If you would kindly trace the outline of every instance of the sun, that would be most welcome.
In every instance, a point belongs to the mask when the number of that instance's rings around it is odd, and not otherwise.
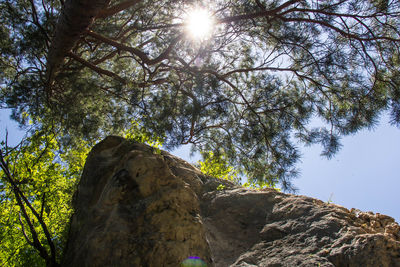
[[[207,38],[211,35],[214,25],[214,21],[212,16],[209,11],[203,8],[195,8],[187,13],[186,20],[186,30],[190,37],[195,40],[202,40]]]

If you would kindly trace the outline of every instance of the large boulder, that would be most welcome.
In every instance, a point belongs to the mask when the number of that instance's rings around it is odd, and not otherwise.
[[[391,217],[342,207],[304,196],[285,194],[272,189],[257,190],[245,189],[228,182],[205,176],[197,169],[186,162],[166,152],[118,137],[110,136],[95,146],[89,154],[73,203],[75,212],[71,220],[69,237],[62,266],[147,266],[151,267],[172,266],[200,266],[200,258],[205,266],[362,266],[385,266],[389,267],[400,266],[400,227]],[[199,265],[189,265],[194,262]]]

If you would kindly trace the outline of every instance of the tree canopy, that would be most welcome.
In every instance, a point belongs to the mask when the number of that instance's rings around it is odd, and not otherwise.
[[[143,0],[24,0],[0,0],[0,47],[1,53],[0,70],[1,102],[3,107],[12,108],[15,119],[24,125],[27,112],[34,122],[43,125],[53,125],[63,131],[64,140],[91,140],[129,127],[131,121],[136,121],[152,135],[163,137],[165,148],[173,148],[183,144],[193,144],[199,151],[211,151],[216,155],[223,154],[229,164],[243,171],[253,180],[279,182],[284,189],[291,189],[290,179],[297,174],[295,164],[299,157],[297,142],[322,144],[324,156],[332,156],[340,147],[340,136],[352,134],[363,128],[373,127],[382,112],[389,110],[393,124],[400,126],[400,80],[399,76],[400,4],[397,0],[240,0],[218,1],[168,0],[161,1]],[[187,32],[187,19],[194,7],[207,9],[212,15],[214,26],[208,37],[193,40]],[[322,121],[321,127],[314,128],[308,123],[316,117]]]
[[[60,259],[66,241],[70,216],[72,211],[71,200],[75,188],[76,182],[80,176],[87,153],[90,148],[86,143],[82,142],[79,147],[60,153],[60,148],[55,133],[43,130],[34,133],[15,147],[9,147],[5,141],[1,142],[0,149],[0,265],[6,266],[56,266]]]

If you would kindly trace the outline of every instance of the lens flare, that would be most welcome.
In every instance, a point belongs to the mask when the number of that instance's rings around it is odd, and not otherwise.
[[[207,267],[207,264],[199,257],[197,257],[193,256],[195,257],[190,257],[186,259],[182,262],[181,267]]]

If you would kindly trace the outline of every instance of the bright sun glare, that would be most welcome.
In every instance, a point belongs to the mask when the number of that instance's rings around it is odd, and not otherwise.
[[[196,40],[203,39],[207,38],[211,34],[214,23],[214,22],[210,13],[205,9],[200,8],[196,8],[191,11],[187,14],[186,24],[186,28],[188,32],[188,33],[192,38]]]

